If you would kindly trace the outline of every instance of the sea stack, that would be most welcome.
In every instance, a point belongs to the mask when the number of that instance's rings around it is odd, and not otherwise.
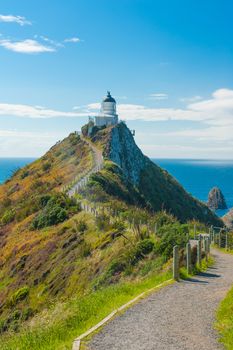
[[[211,210],[226,209],[227,209],[227,207],[225,199],[223,194],[219,188],[217,187],[213,187],[215,188],[212,188],[210,192],[209,192],[207,205]]]

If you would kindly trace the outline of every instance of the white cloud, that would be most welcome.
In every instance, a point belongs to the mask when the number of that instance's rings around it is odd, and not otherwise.
[[[165,93],[153,93],[148,96],[152,99],[159,100],[163,100],[168,99],[168,95]]]
[[[203,115],[205,119],[209,119],[209,123],[215,125],[233,125],[233,90],[227,89],[218,89],[212,94],[212,98],[208,100],[205,100],[195,103],[189,105],[188,108],[198,114]]]
[[[25,19],[27,18],[21,16],[5,15],[0,15],[0,22],[15,23],[16,23],[22,26],[26,25],[30,25],[33,24],[29,21]]]
[[[81,113],[73,112],[68,112],[50,109],[47,109],[43,107],[38,106],[34,106],[15,104],[8,104],[0,103],[0,116],[14,116],[18,117],[37,118],[45,118],[66,117],[80,117],[89,115],[91,113],[87,113],[79,112]]]
[[[101,103],[97,103],[99,102],[95,103],[92,103],[87,105],[88,110],[92,111],[93,110],[99,110],[101,107]]]
[[[118,104],[117,109],[120,119],[127,120],[162,121],[167,121],[171,120],[176,121],[188,121],[201,122],[209,126],[222,127],[233,126],[233,90],[225,89],[219,89],[214,92],[211,99],[190,104],[185,108],[149,108],[143,105],[133,104]],[[75,106],[72,112],[60,111],[32,106],[26,105],[4,104],[0,102],[0,115],[12,115],[21,117],[38,118],[69,117],[75,117],[91,115],[95,115],[99,110],[101,106],[100,103],[92,103],[85,106]]]
[[[180,98],[181,103],[182,102],[189,103],[193,103],[198,101],[202,99],[202,97],[198,95],[190,97],[186,97]]]
[[[61,140],[66,136],[65,133],[53,132],[33,132],[29,131],[9,130],[0,130],[0,149],[1,151],[0,156],[3,157],[37,157],[43,154],[53,145],[60,139]]]
[[[233,126],[211,126],[207,127],[198,129],[185,129],[173,131],[163,131],[147,133],[147,136],[151,138],[165,138],[181,140],[186,141],[191,141],[194,143],[198,143],[199,141],[204,142],[208,142],[212,140],[216,143],[219,142],[224,142],[233,141]]]
[[[64,45],[58,42],[47,37],[40,35],[42,36],[39,36],[40,39],[56,47],[64,47]],[[36,39],[39,37],[36,35],[33,37]]]
[[[0,41],[0,46],[4,47],[5,49],[19,53],[32,54],[48,52],[53,52],[57,50],[53,47],[44,45],[35,40],[28,39],[21,41],[15,41],[4,39]]]
[[[77,37],[71,37],[73,38],[68,38],[64,40],[64,42],[69,43],[77,43],[81,41],[81,39]]]
[[[233,146],[233,90],[227,89],[219,89],[212,94],[211,98],[193,103],[188,104],[186,108],[149,108],[143,105],[137,104],[118,104],[117,109],[120,119],[131,121],[137,120],[152,121],[191,121],[192,123],[173,123],[177,130],[171,129],[171,125],[168,124],[171,131],[167,131],[162,124],[158,124],[158,128],[154,131],[149,132],[143,129],[136,132],[136,140],[145,153],[152,157],[201,158],[221,158],[228,159],[232,158]],[[96,115],[100,108],[100,103],[94,103],[84,106],[76,106],[70,111],[61,111],[39,106],[8,104],[0,103],[0,116],[12,116],[30,118],[53,118],[62,117],[66,118],[81,117],[86,117],[89,115]],[[22,148],[18,150],[17,145],[22,144],[21,139],[25,138],[27,144],[31,144],[32,154],[37,150],[41,154],[51,145],[56,141],[56,137],[43,135],[42,141],[40,141],[40,136],[32,133],[19,133],[12,131],[0,131],[0,149],[9,154],[7,146],[14,156],[14,150],[17,149],[18,155],[28,155],[26,147]],[[193,122],[197,122],[194,129]],[[189,129],[186,125],[190,125]],[[4,146],[2,139],[4,139]]]
[[[162,121],[167,121],[172,120],[202,122],[209,125],[224,126],[233,125],[233,90],[227,89],[219,89],[214,92],[211,99],[188,104],[186,108],[149,108],[145,105],[129,104],[117,104],[117,110],[121,119],[126,120]],[[97,110],[101,107],[99,103],[92,103],[87,106],[90,111]]]
[[[148,156],[152,158],[168,158],[191,159],[232,159],[232,148],[225,146],[221,146],[209,145],[204,147],[196,145],[195,146],[186,144],[184,145],[175,143],[171,145],[169,145],[162,143],[161,144],[157,143],[158,144],[149,144],[151,145],[140,144],[142,151]]]

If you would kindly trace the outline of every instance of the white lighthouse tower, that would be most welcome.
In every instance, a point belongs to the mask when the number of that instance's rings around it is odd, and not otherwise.
[[[111,96],[110,92],[108,90],[107,95],[103,100],[101,104],[101,109],[99,115],[94,117],[94,124],[99,127],[104,126],[104,125],[107,126],[116,125],[118,122],[118,116],[116,112],[116,103],[115,99]]]

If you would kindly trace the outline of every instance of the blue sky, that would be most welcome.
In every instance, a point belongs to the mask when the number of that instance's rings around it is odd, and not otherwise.
[[[136,141],[145,153],[151,157],[164,158],[232,158],[233,142],[233,30],[232,18],[233,5],[230,0],[181,1],[129,0],[108,1],[102,0],[36,1],[20,0],[1,0],[0,16],[0,157],[21,156],[40,156],[58,140],[64,137],[73,130],[78,130],[87,119],[87,114],[98,113],[99,103],[108,89],[117,100],[120,118],[127,121],[128,126],[136,130]]]

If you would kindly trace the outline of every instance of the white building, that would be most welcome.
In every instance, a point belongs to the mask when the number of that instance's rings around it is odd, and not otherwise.
[[[106,96],[103,100],[101,105],[101,109],[99,115],[94,117],[90,117],[89,120],[94,122],[94,125],[100,127],[105,125],[106,126],[116,125],[118,122],[118,116],[116,113],[116,103],[115,99],[111,96],[110,92],[108,91]]]

